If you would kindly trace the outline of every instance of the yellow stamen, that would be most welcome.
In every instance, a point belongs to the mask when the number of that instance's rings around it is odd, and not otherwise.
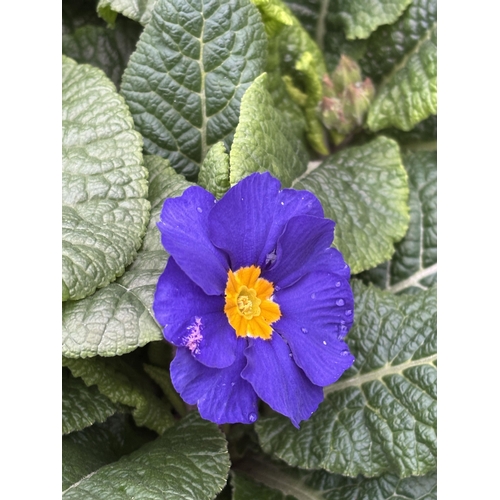
[[[272,301],[271,297],[274,292],[273,284],[260,276],[261,269],[257,266],[241,267],[235,272],[229,271],[225,294],[226,301],[224,311],[231,325],[235,330],[237,336],[246,337],[259,337],[269,341],[272,335],[272,329],[271,324],[275,322],[282,316],[279,305]]]

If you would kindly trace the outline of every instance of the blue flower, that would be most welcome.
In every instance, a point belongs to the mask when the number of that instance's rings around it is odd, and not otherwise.
[[[178,347],[171,365],[171,378],[174,386],[186,403],[197,406],[202,417],[216,423],[253,423],[257,418],[258,397],[276,411],[289,417],[294,425],[310,417],[323,399],[323,387],[336,381],[355,361],[343,339],[353,322],[353,297],[349,282],[350,271],[339,251],[332,247],[334,222],[325,218],[319,201],[311,192],[288,189],[280,190],[280,182],[267,173],[255,173],[233,186],[218,202],[211,193],[197,186],[189,187],[182,196],[165,200],[158,226],[163,245],[171,256],[158,282],[153,305],[154,312],[166,339]]]

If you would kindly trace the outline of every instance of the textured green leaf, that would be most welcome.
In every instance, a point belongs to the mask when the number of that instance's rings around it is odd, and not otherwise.
[[[101,500],[144,500],[148,499],[183,500],[211,500],[221,491],[225,484],[230,465],[226,440],[215,424],[202,420],[196,413],[192,413],[155,441],[146,445],[128,456],[121,458],[118,462],[105,466],[66,490],[62,495],[65,500],[73,499],[94,498]]]
[[[159,233],[156,227],[163,202],[166,198],[178,196],[191,184],[173,170],[164,159],[153,156],[145,156],[144,162],[149,174],[149,199],[151,203],[151,217],[142,246],[134,262],[117,281],[98,291],[91,296],[78,301],[68,301],[63,304],[63,355],[68,357],[111,356],[120,355],[131,351],[152,341],[163,339],[162,333],[152,313],[152,301],[158,278],[164,270],[168,255],[161,246]]]
[[[405,57],[399,64],[395,66],[382,82],[377,95],[369,111],[367,119],[367,127],[373,131],[377,131],[386,127],[393,126],[406,131],[410,130],[419,122],[433,114],[437,114],[437,29],[435,25]]]
[[[80,63],[88,63],[103,70],[119,89],[122,74],[135,47],[140,34],[142,30],[140,25],[125,18],[121,18],[117,22],[114,29],[93,25],[87,25],[77,28],[74,32],[63,35],[62,42],[63,53]]]
[[[395,475],[386,474],[376,478],[365,478],[361,476],[350,478],[320,470],[314,471],[308,471],[266,461],[251,459],[247,459],[237,465],[236,470],[231,471],[231,482],[233,489],[233,500],[390,500],[435,500],[437,496],[436,472],[426,476],[401,479]]]
[[[312,417],[297,430],[281,414],[261,420],[255,425],[264,452],[273,454],[293,466],[310,469],[320,468],[354,478],[358,473],[370,477],[387,472],[394,473],[401,477],[426,474],[436,468],[436,426],[437,422],[436,401],[436,287],[415,295],[395,295],[372,286],[367,287],[355,279],[353,286],[355,297],[355,323],[348,336],[349,346],[356,358],[353,367],[346,372],[337,383],[325,388],[325,400]]]
[[[292,184],[295,189],[305,189],[313,192],[321,200],[326,216],[336,222],[334,245],[342,252],[353,274],[375,266],[389,259],[394,251],[394,243],[403,237],[408,227],[408,185],[407,176],[402,163],[397,143],[384,137],[380,137],[365,145],[346,149],[330,157],[319,165],[312,164],[306,173]]]
[[[293,180],[305,171],[308,157],[303,144],[283,117],[281,113],[274,108],[272,99],[266,88],[267,75],[263,74],[255,80],[245,94],[242,100],[240,120],[235,134],[230,156],[230,179],[232,186],[251,173],[256,172],[268,171],[281,180],[283,186],[290,186]]]
[[[390,24],[397,20],[412,0],[338,0],[338,2],[332,2],[335,6],[336,10],[336,14],[343,22],[347,39],[362,38],[366,38],[377,28],[382,25]],[[327,0],[328,4],[331,1]]]
[[[81,431],[72,433],[62,437],[62,489],[65,490],[101,467],[109,463],[114,462],[124,455],[132,452],[157,435],[144,429],[135,428],[129,421],[129,415],[118,414],[111,417],[101,424],[95,424]]]
[[[122,79],[122,92],[131,110],[137,130],[143,135],[145,151],[169,159],[176,170],[188,176],[195,176],[210,146],[220,141],[229,144],[238,121],[240,102],[245,91],[256,77],[262,73],[267,53],[267,41],[260,15],[250,0],[210,0],[205,3],[179,0],[157,0],[151,20],[144,31]]]
[[[421,289],[426,289],[437,281],[437,157],[436,152],[417,151],[404,153],[403,160],[409,176],[410,192],[409,204],[410,208],[410,223],[408,231],[404,238],[395,245],[396,250],[394,255],[390,261],[368,271],[362,275],[363,281],[370,281],[385,289],[396,293],[401,291],[410,292],[417,292]]]
[[[120,357],[108,358],[102,358],[97,356],[89,359],[79,359],[63,358],[63,365],[69,368],[74,377],[81,377],[87,386],[97,385],[99,391],[113,402],[125,405],[132,408],[132,415],[138,426],[144,426],[161,434],[173,424],[173,418],[168,405],[157,397],[151,381],[146,375],[133,367]]]
[[[394,128],[384,129],[383,134],[384,135],[394,139],[401,145],[404,150],[421,151],[436,151],[437,147],[437,115],[432,115],[418,124],[411,130],[407,132]]]
[[[157,0],[98,0],[97,10],[100,16],[110,24],[113,25],[115,21],[117,13],[120,13],[127,17],[144,25],[145,25],[150,21],[153,8]]]
[[[149,215],[150,204],[147,200],[147,172],[142,165],[141,137],[133,128],[133,122],[122,97],[117,94],[113,84],[99,69],[86,65],[79,65],[71,59],[63,56],[63,173],[62,177],[63,261],[63,300],[76,300],[91,294],[98,288],[105,286],[123,273],[125,268],[133,259],[141,243]]]
[[[212,193],[216,198],[220,199],[230,187],[230,171],[229,156],[223,143],[219,142],[210,148],[201,166],[198,178],[198,184]]]
[[[97,387],[87,387],[81,379],[74,378],[66,369],[63,369],[62,386],[62,430],[63,434],[81,430],[97,422],[99,423],[103,422],[117,411],[123,407],[114,403],[98,391]]]

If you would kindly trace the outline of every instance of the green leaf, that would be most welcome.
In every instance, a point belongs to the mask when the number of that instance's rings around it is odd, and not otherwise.
[[[377,95],[368,113],[367,122],[368,129],[375,131],[391,126],[407,131],[411,130],[417,123],[437,112],[437,29],[435,25],[418,43],[392,70],[382,82]]]
[[[387,290],[397,293],[402,291],[411,292],[417,292],[421,289],[426,289],[437,281],[437,157],[436,152],[416,151],[403,154],[403,161],[408,172],[410,188],[410,223],[408,231],[403,240],[395,245],[396,251],[390,262],[383,264],[362,274],[363,281],[370,281]]]
[[[150,380],[146,375],[128,364],[122,357],[106,358],[95,357],[88,359],[77,359],[63,358],[63,365],[69,368],[74,377],[81,377],[87,386],[97,385],[99,392],[109,398],[112,402],[122,404],[132,408],[132,415],[138,426],[144,426],[161,434],[174,423],[170,408],[167,404],[156,396],[155,389]]]
[[[290,186],[293,180],[306,170],[308,156],[303,144],[283,117],[281,113],[274,108],[272,99],[266,88],[267,75],[263,74],[255,80],[242,98],[240,121],[235,134],[230,156],[230,179],[232,186],[248,175],[254,172],[268,171],[281,180],[283,186]]]
[[[353,274],[375,266],[389,259],[394,251],[394,243],[403,237],[408,227],[408,186],[407,175],[402,164],[397,143],[384,137],[380,137],[364,145],[345,149],[328,158],[321,164],[311,164],[307,172],[293,183],[294,189],[305,189],[313,192],[321,201],[327,217],[336,222],[334,245],[341,251]]]
[[[156,226],[164,199],[179,196],[191,184],[173,170],[165,160],[154,156],[145,156],[144,161],[149,174],[149,199],[151,203],[151,217],[142,246],[134,262],[117,281],[98,291],[91,296],[78,301],[68,301],[63,304],[63,355],[67,357],[112,356],[124,354],[155,340],[164,339],[161,330],[155,319],[152,310],[152,303],[157,281],[165,267],[168,256],[161,245],[159,233]]]
[[[63,434],[81,430],[97,422],[100,424],[123,407],[114,403],[98,391],[97,387],[87,387],[83,381],[74,377],[64,369],[62,380],[62,430]]]
[[[437,151],[437,115],[432,115],[418,124],[411,130],[407,132],[394,128],[384,129],[383,134],[384,135],[394,139],[401,145],[404,150],[419,151]]]
[[[80,65],[63,55],[63,168],[62,185],[63,205],[62,209],[63,229],[63,300],[76,300],[92,294],[95,290],[108,284],[123,273],[126,266],[133,260],[140,245],[149,215],[150,204],[147,200],[147,172],[142,165],[141,137],[133,128],[133,122],[122,97],[117,94],[113,84],[99,69],[86,65]]]
[[[177,171],[191,177],[197,174],[210,146],[220,141],[229,144],[237,124],[241,99],[245,91],[256,77],[262,73],[266,57],[266,35],[257,8],[247,0],[212,0],[206,3],[191,3],[180,0],[157,0],[151,20],[145,29],[125,71],[122,82],[122,92],[131,110],[137,130],[143,135],[145,152],[168,158]]]
[[[347,39],[366,38],[377,28],[382,25],[390,24],[397,20],[412,0],[338,0],[338,2],[331,2],[336,10],[336,14],[342,21],[344,26]],[[331,0],[326,0],[329,6]]]
[[[130,416],[118,414],[111,417],[102,424],[95,424],[79,432],[75,432],[62,437],[62,489],[65,490],[76,483],[81,479],[107,464],[116,461],[122,456],[130,453],[152,439],[156,435],[143,429],[136,429],[129,421]]]
[[[114,30],[102,26],[88,25],[77,28],[74,32],[63,35],[62,42],[63,53],[80,63],[88,63],[104,71],[119,89],[122,74],[135,47],[140,34],[142,30],[140,25],[122,17],[117,22]]]
[[[281,463],[272,463],[267,460],[251,458],[240,462],[231,473],[231,482],[233,489],[233,500],[384,500],[435,500],[437,496],[436,472],[426,476],[401,479],[395,475],[386,474],[376,478],[366,478],[359,476],[354,479],[320,470],[314,471],[309,471],[288,467]]]
[[[192,413],[155,441],[144,446],[130,455],[122,458],[117,462],[103,467],[66,490],[63,494],[64,500],[88,498],[123,500],[141,500],[161,498],[167,500],[211,500],[223,489],[230,466],[226,440],[215,424],[202,420],[196,413]]]
[[[212,193],[218,200],[226,193],[230,186],[230,171],[229,156],[223,143],[219,142],[210,148],[201,166],[198,178],[198,184]]]
[[[157,0],[99,0],[97,6],[97,10],[100,16],[111,25],[114,25],[117,13],[120,13],[129,18],[140,23],[145,26],[150,21],[153,8]]]
[[[354,280],[353,287],[355,298],[355,322],[347,340],[356,361],[337,383],[325,388],[325,400],[307,422],[303,423],[300,430],[295,429],[285,417],[278,415],[257,421],[256,428],[263,449],[293,466],[309,469],[322,469],[352,477],[362,474],[370,478],[387,472],[403,477],[426,474],[436,468],[436,362],[436,287],[415,295],[395,295]]]

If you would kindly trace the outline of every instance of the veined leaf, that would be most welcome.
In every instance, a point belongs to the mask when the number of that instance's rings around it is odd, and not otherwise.
[[[105,465],[116,461],[122,456],[132,452],[156,436],[155,434],[145,429],[134,428],[129,420],[130,415],[116,414],[101,424],[95,424],[81,431],[72,433],[62,437],[62,487],[63,491],[70,487],[88,475]]]
[[[437,281],[437,161],[436,152],[415,151],[403,154],[403,161],[409,176],[410,192],[409,204],[410,208],[410,223],[408,231],[404,238],[395,245],[396,250],[394,255],[390,261],[368,271],[362,275],[363,281],[370,281],[387,290],[397,293],[401,291],[416,292],[421,289],[426,289]]]
[[[226,440],[215,424],[202,420],[196,413],[192,413],[154,442],[147,444],[128,456],[123,457],[117,462],[105,466],[73,485],[63,492],[63,500],[91,498],[121,500],[143,500],[157,498],[168,500],[211,500],[221,491],[225,484],[230,465]]]
[[[436,473],[432,473],[426,476],[401,479],[396,475],[386,474],[376,478],[366,478],[359,476],[353,479],[321,470],[309,471],[289,467],[281,463],[272,463],[267,460],[251,458],[245,458],[231,473],[231,483],[233,490],[233,500],[390,500],[435,500],[437,489]]]
[[[230,187],[230,171],[229,156],[223,143],[219,142],[210,148],[204,160],[199,173],[198,180],[198,184],[212,193],[216,198],[220,199]]]
[[[145,26],[151,20],[152,11],[157,0],[98,0],[97,10],[100,16],[111,25],[114,25],[117,14],[118,12],[129,18],[140,23]]]
[[[63,56],[63,141],[62,211],[63,227],[63,300],[76,300],[90,295],[98,288],[105,286],[122,274],[126,266],[133,260],[141,243],[149,215],[150,204],[147,200],[147,172],[142,165],[141,137],[133,128],[133,122],[122,97],[118,95],[113,84],[99,69],[86,65],[79,65],[71,59]]]
[[[343,254],[346,261],[354,274],[378,265],[391,257],[394,251],[394,243],[403,237],[408,227],[408,186],[407,175],[402,164],[398,144],[394,141],[382,136],[362,146],[348,148],[328,158],[321,164],[311,164],[306,173],[293,182],[293,188],[311,190],[321,201],[327,217],[336,222],[334,244]]]
[[[97,26],[92,24],[81,26],[71,33],[63,34],[62,43],[63,53],[79,63],[88,63],[103,70],[118,89],[120,85],[122,74],[135,47],[142,29],[140,25],[122,17],[117,22],[114,29],[110,29],[103,26]]]
[[[230,179],[232,186],[248,175],[254,172],[268,171],[281,180],[283,186],[290,186],[293,180],[305,171],[308,157],[303,144],[283,117],[280,112],[274,109],[272,99],[266,88],[267,75],[264,74],[257,78],[244,95],[242,102],[240,120],[235,135],[230,155]]]
[[[325,388],[325,400],[309,420],[303,423],[300,430],[295,429],[285,417],[278,415],[260,420],[255,426],[264,452],[272,454],[293,466],[309,469],[320,468],[354,478],[359,474],[370,477],[389,472],[402,477],[426,474],[436,468],[436,287],[415,295],[395,295],[372,286],[368,288],[356,279],[353,283],[355,299],[355,323],[348,336],[348,342],[356,361],[337,383]]]
[[[394,139],[400,144],[403,150],[408,151],[425,151],[432,152],[437,150],[437,115],[432,115],[418,124],[411,130],[407,132],[394,128],[384,129],[383,134],[384,135]]]
[[[63,358],[63,365],[69,368],[73,376],[82,378],[87,386],[96,385],[100,393],[109,398],[112,402],[125,405],[132,408],[131,412],[137,425],[146,427],[160,434],[173,425],[174,421],[168,405],[156,396],[153,385],[148,377],[128,364],[120,357],[108,358],[94,357],[89,359],[77,359]]]
[[[152,310],[153,296],[158,278],[164,270],[168,256],[161,245],[159,233],[156,226],[163,202],[166,198],[178,196],[191,184],[173,170],[165,160],[154,156],[145,156],[144,162],[149,174],[149,199],[151,203],[151,217],[142,246],[134,262],[117,281],[98,291],[91,296],[78,301],[68,301],[63,304],[63,339],[62,343],[63,355],[67,357],[112,356],[124,354],[155,340],[163,339],[162,332],[155,319]]]
[[[75,378],[63,368],[62,387],[62,433],[65,434],[72,432],[81,430],[95,423],[101,423],[122,408],[122,406],[114,403],[98,391],[97,387],[87,387],[81,379]]]
[[[124,73],[122,84],[122,92],[133,115],[136,128],[143,135],[145,152],[168,158],[177,171],[188,176],[195,176],[211,145],[221,141],[229,145],[238,121],[241,97],[254,79],[262,73],[267,53],[266,35],[257,8],[248,0],[210,0],[205,3],[187,2],[180,0],[158,0],[154,8],[151,20],[146,27]]]

